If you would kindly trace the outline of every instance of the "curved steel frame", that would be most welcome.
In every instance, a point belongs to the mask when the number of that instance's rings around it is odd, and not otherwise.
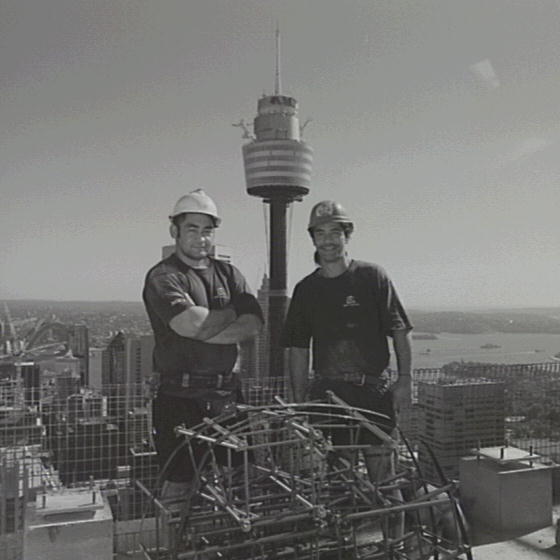
[[[156,549],[143,549],[148,559],[293,559],[304,560],[327,559],[387,559],[472,558],[466,526],[456,496],[455,485],[443,478],[440,487],[428,486],[405,439],[405,454],[412,466],[386,479],[372,483],[363,464],[357,460],[349,460],[349,451],[357,458],[359,451],[367,447],[359,443],[360,432],[369,431],[382,436],[386,447],[397,452],[398,442],[379,428],[380,416],[370,411],[353,408],[331,394],[328,402],[286,403],[277,397],[278,405],[258,407],[242,405],[191,428],[176,427],[177,433],[188,448],[203,445],[206,450],[203,458],[195,467],[195,476],[188,494],[182,500],[168,501],[154,499],[157,514],[158,538]],[[404,536],[389,538],[391,520],[404,513],[408,519]],[[342,446],[333,445],[328,434],[333,427],[347,431],[349,444]],[[442,514],[455,530],[445,538],[437,531]],[[395,489],[401,490],[402,500],[394,500]]]

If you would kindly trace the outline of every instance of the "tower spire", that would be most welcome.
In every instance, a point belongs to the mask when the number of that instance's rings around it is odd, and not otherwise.
[[[278,22],[276,28],[276,61],[275,82],[274,95],[280,95],[281,89],[281,80],[280,57],[280,32]]]

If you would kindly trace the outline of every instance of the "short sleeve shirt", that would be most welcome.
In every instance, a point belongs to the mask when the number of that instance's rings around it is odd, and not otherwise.
[[[171,319],[190,307],[189,298],[197,305],[213,310],[220,310],[229,305],[236,297],[243,295],[247,311],[255,314],[262,319],[262,313],[243,276],[237,268],[228,263],[211,259],[207,268],[197,269],[190,267],[173,254],[156,265],[147,273],[143,293],[143,300],[154,332],[155,344],[153,357],[154,369],[162,374],[186,372],[201,374],[227,372],[231,371],[237,358],[237,344],[211,344],[178,335],[169,325]]]
[[[282,340],[284,347],[295,347],[308,348],[312,341],[313,369],[320,374],[333,376],[339,373],[363,373],[377,376],[388,366],[390,357],[388,339],[395,330],[411,330],[412,326],[390,279],[382,268],[373,264],[353,260],[346,271],[337,277],[329,278],[323,276],[316,270],[296,285],[286,319]]]

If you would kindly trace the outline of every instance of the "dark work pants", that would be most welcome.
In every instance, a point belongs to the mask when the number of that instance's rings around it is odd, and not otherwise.
[[[160,392],[153,401],[152,408],[154,432],[154,438],[160,469],[165,469],[162,479],[174,482],[187,482],[192,480],[197,469],[202,467],[201,462],[205,455],[207,456],[208,446],[194,441],[189,445],[184,445],[174,456],[168,464],[169,459],[179,445],[184,442],[184,437],[176,435],[174,430],[176,426],[181,425],[192,427],[202,423],[204,417],[211,417],[212,413],[207,407],[207,401],[199,398],[187,398],[174,396]],[[221,446],[217,445],[214,451],[219,464],[227,464],[227,450]],[[240,453],[231,453],[233,467],[241,463]],[[242,401],[240,391],[237,395],[237,402]]]

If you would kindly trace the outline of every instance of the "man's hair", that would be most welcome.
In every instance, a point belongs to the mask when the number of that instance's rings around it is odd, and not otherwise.
[[[349,239],[354,229],[353,224],[349,223],[340,223],[338,222],[344,234],[346,239]],[[312,229],[308,229],[308,231],[312,239],[314,239],[314,230]]]
[[[174,226],[175,226],[179,229],[186,215],[186,213],[182,213],[173,217],[171,220]]]
[[[177,215],[172,218],[171,219],[172,224],[179,230],[186,216],[189,212],[184,212],[182,213]],[[212,220],[214,227],[216,227],[216,221],[213,217],[209,215],[209,216]]]

